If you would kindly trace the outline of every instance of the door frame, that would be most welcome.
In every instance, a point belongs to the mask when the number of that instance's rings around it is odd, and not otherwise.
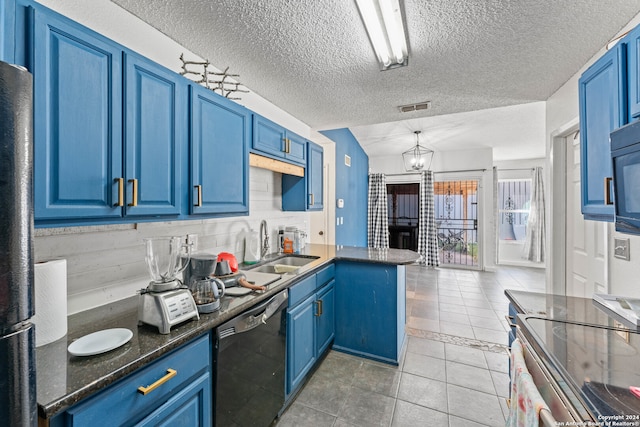
[[[455,172],[439,171],[434,173],[434,182],[441,181],[467,181],[474,180],[478,182],[477,191],[477,197],[478,203],[476,208],[478,225],[477,233],[478,247],[478,266],[469,266],[453,264],[439,264],[443,268],[452,268],[476,271],[485,271],[486,267],[484,262],[485,258],[485,253],[488,249],[485,240],[485,227],[489,226],[485,223],[484,188],[485,174],[476,171],[464,172]],[[442,178],[438,178],[439,174]]]
[[[576,117],[553,131],[550,135],[547,159],[548,180],[551,184],[552,191],[549,200],[549,213],[546,224],[547,240],[546,254],[548,254],[545,275],[547,292],[566,296],[566,241],[567,233],[566,214],[567,200],[566,179],[567,169],[566,164],[567,160],[566,155],[567,151],[566,140],[579,132],[579,118]]]

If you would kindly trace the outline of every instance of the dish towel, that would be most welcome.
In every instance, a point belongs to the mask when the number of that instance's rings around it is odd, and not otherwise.
[[[511,348],[511,378],[510,407],[509,416],[506,423],[506,427],[538,427],[540,424],[540,411],[544,409],[550,410],[540,394],[525,364],[523,349],[521,342],[517,339],[513,341]]]

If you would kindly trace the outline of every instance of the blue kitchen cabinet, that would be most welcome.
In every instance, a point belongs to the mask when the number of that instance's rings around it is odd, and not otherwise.
[[[395,365],[399,365],[401,352],[406,338],[405,328],[406,320],[406,267],[402,265],[393,265],[344,261],[338,261],[336,265],[335,300],[335,320],[336,328],[333,349]]]
[[[0,0],[0,28],[2,28],[2,36],[0,39],[0,61],[11,63],[15,63],[14,45],[15,39],[15,2],[12,0]]]
[[[180,149],[187,146],[187,80],[161,66],[133,53],[127,52],[121,46],[78,24],[44,8],[30,8],[33,35],[30,61],[34,78],[34,189],[36,225],[72,225],[103,221],[116,222],[126,217],[139,218],[177,218],[181,211],[182,170]]]
[[[315,312],[316,314],[315,294],[312,294],[306,299],[294,307],[289,309],[287,313],[287,375],[286,394],[289,394],[297,388],[303,381],[306,375],[314,365],[316,360]]]
[[[252,149],[260,154],[266,155],[273,158],[304,166],[306,165],[306,140],[300,136],[269,120],[257,114],[253,114],[253,126]]]
[[[187,80],[149,60],[138,55],[129,53],[124,56],[125,65],[124,94],[124,121],[125,173],[123,177],[126,190],[123,203],[126,216],[138,216],[179,215],[181,210],[181,149],[187,146]]]
[[[609,137],[610,132],[626,123],[626,108],[627,99],[626,84],[626,43],[620,42],[585,71],[579,80],[579,102],[581,149],[581,205],[584,218],[590,220],[613,221],[614,211],[612,203],[605,200],[611,189],[612,170]]]
[[[287,311],[287,356],[286,395],[291,395],[306,379],[307,375],[328,349],[333,341],[335,334],[335,294],[334,287],[335,265],[331,264],[314,274],[293,285],[289,290],[289,307]]]
[[[212,342],[210,333],[206,333],[133,373],[103,390],[51,418],[50,427],[72,427],[96,425],[105,425],[106,419],[110,425],[172,425],[170,420],[180,420],[180,426],[197,426],[212,425]],[[141,388],[147,388],[144,394]]]
[[[308,186],[310,197],[308,208],[308,210],[323,210],[323,170],[324,166],[323,161],[323,148],[316,144],[309,142],[308,145],[308,164],[306,174],[308,177]]]
[[[318,305],[317,308],[318,312],[317,317],[317,331],[316,336],[317,342],[316,346],[318,355],[323,354],[329,347],[335,336],[335,282],[333,279],[321,289],[318,291],[316,299]]]
[[[627,54],[627,70],[628,92],[628,123],[640,118],[640,25],[631,31],[622,41],[626,46]]]
[[[153,426],[208,426],[213,425],[212,421],[211,400],[211,379],[209,374],[205,373],[178,393],[166,403],[136,425],[140,427]]]
[[[190,90],[191,106],[191,134],[190,172],[191,214],[249,214],[249,144],[251,120],[250,112],[243,107],[201,86],[192,85]]]
[[[287,145],[287,149],[285,153],[285,159],[295,163],[305,165],[307,157],[307,140],[291,131],[287,131],[286,134]]]
[[[31,70],[34,76],[34,200],[35,220],[102,218],[119,218],[123,211],[118,205],[119,178],[123,177],[122,144],[122,52],[119,46],[107,39],[83,28],[66,19],[39,9],[30,9],[32,22]]]
[[[304,176],[300,177],[292,175],[283,175],[282,180],[282,209],[286,211],[323,211],[323,148],[315,143],[307,142],[307,163]]]

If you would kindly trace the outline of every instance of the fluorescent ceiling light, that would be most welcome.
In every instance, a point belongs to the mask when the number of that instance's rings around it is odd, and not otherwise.
[[[408,65],[408,51],[401,10],[399,0],[356,0],[359,11],[368,33],[371,42],[378,58],[382,70]]]

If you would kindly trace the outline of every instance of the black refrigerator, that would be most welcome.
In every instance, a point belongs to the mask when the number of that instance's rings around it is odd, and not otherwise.
[[[36,382],[35,373],[35,330],[29,319],[34,315],[33,231],[32,172],[33,158],[32,75],[23,68],[0,61],[0,421],[5,426],[37,426]]]

